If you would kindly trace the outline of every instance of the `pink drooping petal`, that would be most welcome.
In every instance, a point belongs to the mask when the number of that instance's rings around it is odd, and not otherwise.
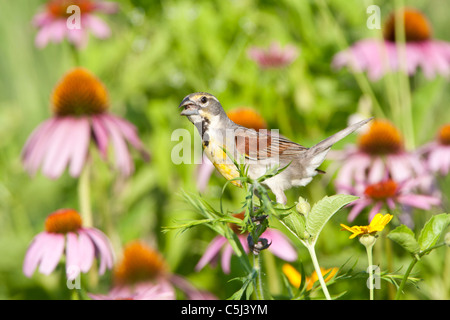
[[[409,75],[413,75],[416,71],[420,64],[422,59],[423,59],[422,50],[420,46],[420,44],[413,42],[406,44],[406,58],[407,72]]]
[[[355,201],[351,204],[354,204],[353,207],[348,216],[348,221],[351,222],[360,214],[362,210],[368,206],[371,202],[371,200],[367,199],[359,199]]]
[[[450,63],[449,58],[448,60],[440,49],[439,45],[437,44],[433,41],[428,41],[423,45],[426,49],[426,53],[428,57],[432,62],[436,72],[437,73],[443,76],[448,78],[450,74]]]
[[[113,122],[114,122],[120,131],[123,136],[134,148],[140,152],[146,162],[150,157],[144,146],[142,142],[138,136],[136,127],[131,123],[119,117],[115,116],[111,114],[105,114],[104,116],[109,118]]]
[[[205,292],[197,289],[184,278],[178,275],[174,274],[172,275],[171,275],[169,280],[173,285],[181,290],[186,295],[188,300],[216,300],[217,298],[210,293]]]
[[[43,164],[42,169],[43,174],[50,178],[55,179],[59,177],[63,171],[69,160],[70,152],[72,145],[67,137],[70,137],[73,132],[71,124],[72,124],[72,119],[68,117],[59,117],[56,122],[53,131],[50,143],[49,143]]]
[[[79,49],[85,48],[87,44],[88,40],[88,34],[84,28],[83,24],[81,28],[82,29],[71,29],[67,30],[67,36],[69,41],[73,44]]]
[[[274,229],[267,229],[261,236],[261,238],[267,238],[271,244],[268,250],[272,252],[273,254],[286,261],[295,261],[298,257],[297,252],[293,246],[285,235],[279,231]]]
[[[66,24],[66,19],[53,19],[47,21],[41,28],[38,33],[35,39],[35,43],[38,48],[42,48],[46,46],[50,41],[56,43],[60,43],[64,38],[68,31]]]
[[[108,141],[109,139],[107,130],[103,124],[99,116],[96,115],[91,117],[92,127],[94,138],[99,150],[101,155],[103,159],[107,159]]]
[[[35,43],[36,47],[41,49],[45,47],[47,45],[51,38],[51,29],[50,25],[45,25],[41,27],[41,28],[38,32],[35,39]]]
[[[379,213],[383,205],[384,204],[380,201],[379,201],[377,202],[376,202],[371,210],[370,209],[369,215],[369,219],[367,220],[371,221],[376,214]]]
[[[158,283],[152,283],[138,284],[135,289],[135,294],[133,297],[134,300],[175,300],[176,296],[175,290],[171,284],[167,281],[163,280],[159,280]]]
[[[54,19],[52,15],[48,12],[44,11],[36,14],[35,15],[32,20],[32,24],[37,27],[41,27],[47,24],[53,20]]]
[[[121,299],[144,300],[174,300],[176,296],[175,294],[175,290],[171,284],[167,280],[163,279],[157,279],[157,283],[151,282],[143,282],[139,283],[132,287],[130,286],[115,286],[107,295],[95,294],[87,294],[94,300],[114,300]]]
[[[373,161],[370,169],[369,172],[368,180],[369,184],[372,184],[380,182],[385,176],[386,174],[386,169],[385,165],[383,161],[380,157],[376,157]]]
[[[91,133],[89,118],[87,117],[81,117],[77,119],[74,118],[72,129],[77,134],[76,140],[72,139],[73,144],[72,149],[71,163],[70,164],[69,172],[72,177],[78,177],[81,173],[87,158]]]
[[[79,251],[80,257],[80,268],[81,272],[88,272],[89,270],[92,266],[95,256],[95,247],[91,239],[85,230],[86,229],[80,229],[78,238],[80,253]]]
[[[55,269],[63,254],[64,250],[65,242],[65,238],[63,234],[47,233],[46,249],[42,257],[39,269],[39,272],[43,274],[48,275]]]
[[[450,169],[450,147],[448,146],[442,146],[438,145],[431,151],[430,152],[428,158],[428,163],[429,169],[433,172],[439,172],[443,175],[447,175]]]
[[[396,207],[394,199],[390,198],[388,198],[387,197],[386,202],[390,210],[394,210]]]
[[[435,197],[423,195],[419,195],[415,194],[417,195],[402,195],[398,196],[398,202],[404,205],[410,206],[425,210],[429,210],[433,205],[439,205],[441,200]]]
[[[84,25],[86,27],[91,30],[91,31],[96,37],[100,39],[104,39],[110,37],[111,33],[111,31],[108,25],[99,18],[91,14],[85,14],[87,15],[83,15]]]
[[[388,155],[386,160],[389,171],[393,180],[397,182],[401,182],[412,178],[416,176],[424,173],[423,165],[419,163],[417,159],[414,159],[414,156],[404,152],[403,153]]]
[[[221,257],[221,261],[222,271],[223,269],[224,273],[229,274],[231,270],[231,257],[234,251],[230,244],[226,244],[224,247]]]
[[[114,146],[114,152],[115,156],[116,166],[119,170],[124,176],[128,176],[132,173],[134,169],[134,165],[132,161],[125,141],[122,135],[120,130],[117,126],[112,120],[107,117],[101,117],[102,121],[108,131]]]
[[[354,181],[356,184],[360,184],[364,182],[366,179],[366,171],[370,168],[372,161],[371,157],[367,155],[360,152],[359,152],[357,156],[354,160],[355,169],[354,174]]]
[[[55,43],[60,43],[64,38],[66,34],[68,29],[67,28],[66,20],[64,19],[60,19],[53,21],[50,25],[51,30],[50,31],[50,40]]]
[[[31,277],[37,267],[43,256],[46,251],[47,240],[51,240],[46,232],[40,233],[34,238],[27,251],[24,259],[23,272],[27,277]]]
[[[203,255],[195,267],[196,272],[197,271],[201,270],[204,266],[214,259],[219,253],[222,247],[227,241],[225,237],[221,236],[216,236],[211,242],[208,246]]]
[[[72,156],[73,146],[77,143],[78,139],[78,132],[74,129],[73,125],[74,121],[72,117],[67,117],[66,124],[59,124],[66,127],[66,131],[64,135],[57,153],[54,157],[53,163],[48,169],[48,176],[52,178],[58,178],[63,172],[69,163]]]
[[[78,238],[77,234],[72,232],[68,232],[66,236],[67,240],[66,251],[66,273],[69,280],[73,280],[79,275],[80,271],[80,254],[81,248],[79,247]]]
[[[111,245],[107,237],[100,231],[93,228],[85,228],[84,230],[88,236],[92,239],[96,249],[96,252],[100,258],[99,275],[103,275],[106,270],[106,268],[110,269],[112,268],[114,259]]]
[[[47,120],[42,123],[32,132],[25,145],[22,152],[22,156],[24,164],[25,169],[32,175],[36,173],[43,159],[46,154],[49,143],[51,140],[52,134],[54,129],[57,124],[57,119],[53,118]]]

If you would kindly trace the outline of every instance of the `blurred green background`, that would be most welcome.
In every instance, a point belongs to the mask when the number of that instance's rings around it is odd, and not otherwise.
[[[181,234],[176,232],[162,233],[161,228],[177,221],[199,217],[182,199],[181,190],[196,191],[195,176],[197,165],[173,165],[170,152],[177,143],[170,140],[173,130],[184,127],[195,134],[193,125],[179,115],[178,104],[190,92],[204,91],[215,94],[226,110],[242,106],[251,107],[260,112],[271,128],[278,128],[289,138],[306,146],[310,146],[347,125],[348,117],[357,111],[363,92],[349,70],[334,71],[330,65],[334,54],[343,49],[340,38],[351,44],[360,39],[377,36],[377,31],[366,28],[366,7],[371,4],[380,5],[383,21],[394,7],[394,2],[348,0],[314,1],[285,0],[279,1],[231,0],[221,1],[169,0],[159,1],[118,1],[121,10],[115,15],[102,16],[112,29],[112,37],[103,41],[90,36],[88,46],[80,52],[80,64],[93,72],[104,82],[110,93],[111,111],[136,125],[142,140],[153,157],[147,164],[134,152],[136,172],[124,182],[110,171],[108,164],[96,159],[92,183],[94,224],[110,235],[108,228],[114,228],[116,237],[112,239],[116,250],[131,240],[140,239],[158,248],[169,264],[172,272],[185,276],[198,288],[210,291],[223,300],[239,288],[239,283],[228,280],[243,275],[234,259],[231,275],[224,275],[220,267],[208,266],[198,274],[193,270],[209,242],[215,235],[209,228],[198,227]],[[36,272],[30,280],[22,274],[22,264],[27,247],[34,236],[42,230],[46,216],[60,208],[78,208],[77,181],[65,173],[59,180],[50,180],[40,174],[31,178],[23,169],[20,158],[21,150],[28,136],[39,123],[51,116],[49,98],[55,84],[74,65],[69,43],[51,44],[38,50],[33,43],[37,32],[30,21],[45,1],[0,1],[0,299],[67,299],[71,294],[60,282],[60,269],[47,277]],[[420,72],[412,80],[414,90],[412,95],[416,140],[419,145],[433,139],[437,126],[450,121],[448,106],[450,94],[448,82],[441,78],[426,80]],[[317,245],[318,259],[323,267],[339,267],[350,258],[357,271],[365,271],[366,260],[364,247],[340,230],[339,223],[346,223],[347,208],[331,220]],[[441,249],[424,258],[416,267],[417,276],[424,279],[417,288],[407,287],[407,299],[450,299],[449,249]],[[262,70],[246,53],[251,46],[267,47],[273,41],[297,46],[300,54],[292,64],[280,70]],[[448,14],[450,8],[448,0],[419,0],[406,3],[423,11],[432,22],[435,38],[450,41]],[[334,193],[331,174],[316,178],[308,187],[287,191],[288,203],[294,203],[300,194],[311,202]],[[347,290],[344,299],[368,299],[365,277],[340,281],[328,288],[333,295]],[[214,173],[204,197],[213,204],[218,203],[225,180]],[[229,186],[224,195],[225,209],[237,211],[243,198],[243,191]],[[388,115],[390,108],[383,79],[370,85],[379,104]],[[409,256],[393,244],[395,266],[392,271],[407,267]],[[313,271],[307,251],[294,241],[307,274]],[[279,273],[277,281],[271,281],[271,291],[276,296],[287,292]],[[107,293],[110,283],[110,273],[106,273],[95,291]],[[375,292],[377,299],[391,298],[387,282],[382,282],[382,289]],[[355,134],[334,147],[339,149],[356,139]],[[387,268],[383,254],[379,254],[382,271]],[[275,257],[276,270],[281,270],[282,261]],[[367,224],[366,214],[354,223]],[[422,224],[428,218],[418,217]],[[386,245],[387,239],[378,246]]]

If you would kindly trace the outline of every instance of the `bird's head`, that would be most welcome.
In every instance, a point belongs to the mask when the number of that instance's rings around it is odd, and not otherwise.
[[[187,116],[189,120],[193,123],[201,122],[206,119],[210,122],[215,119],[219,119],[224,116],[226,117],[226,114],[217,98],[212,95],[208,93],[202,92],[198,92],[187,95],[182,101],[178,107],[184,109],[181,113],[182,116]]]

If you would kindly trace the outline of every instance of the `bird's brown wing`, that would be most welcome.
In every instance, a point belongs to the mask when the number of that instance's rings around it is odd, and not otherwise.
[[[247,159],[256,160],[263,160],[274,157],[278,157],[280,160],[284,159],[291,160],[293,156],[297,155],[301,152],[309,149],[291,141],[277,134],[267,130],[257,131],[247,128],[241,127],[235,130],[235,143],[237,151],[241,154],[244,154]]]

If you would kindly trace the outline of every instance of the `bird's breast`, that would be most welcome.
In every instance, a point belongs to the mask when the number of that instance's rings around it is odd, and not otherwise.
[[[202,142],[205,154],[219,172],[228,180],[236,178],[240,176],[238,171],[235,165],[232,160],[228,157],[227,153],[222,149],[226,147],[219,140],[215,140],[213,136],[209,135],[207,141],[206,139]],[[240,187],[241,183],[238,181],[232,181],[233,184]]]

